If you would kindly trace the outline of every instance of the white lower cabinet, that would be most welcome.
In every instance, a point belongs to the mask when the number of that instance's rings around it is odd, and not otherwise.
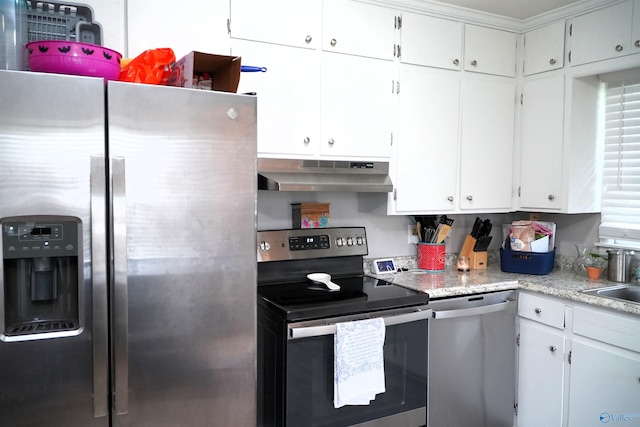
[[[519,427],[560,426],[562,421],[563,409],[564,370],[565,339],[563,331],[529,320],[521,319],[519,333],[519,349],[518,364],[519,368],[518,383],[517,414]]]
[[[568,427],[584,427],[606,425],[619,425],[640,426],[640,317],[589,307],[576,307],[574,311],[572,347],[571,354],[571,371],[569,388]]]
[[[574,338],[572,345],[570,392],[568,413],[569,417],[568,427],[584,427],[606,425],[627,425],[636,426],[640,425],[640,354],[619,347],[588,339]]]
[[[548,427],[561,426],[563,416],[567,343],[564,328],[565,305],[553,299],[530,294],[520,293],[518,307],[518,376],[517,399],[517,427]]]
[[[518,354],[517,427],[595,427],[603,425],[617,425],[640,426],[640,317],[593,306],[569,302],[558,298],[521,292],[519,296],[518,314],[519,340]]]

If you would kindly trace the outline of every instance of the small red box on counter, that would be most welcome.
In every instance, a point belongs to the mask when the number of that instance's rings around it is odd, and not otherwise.
[[[207,80],[206,88],[211,90],[236,93],[240,79],[241,65],[241,57],[218,55],[193,51],[173,63],[172,70],[167,85],[189,88],[205,88],[200,83],[203,77]]]

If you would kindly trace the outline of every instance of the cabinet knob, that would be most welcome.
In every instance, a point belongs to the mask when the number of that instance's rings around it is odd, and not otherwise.
[[[453,62],[454,65],[458,66],[459,64],[459,59],[454,59]]]
[[[549,62],[551,65],[555,65],[556,64],[556,60],[553,58],[551,58]]]
[[[638,41],[637,39],[634,43],[634,44],[636,47],[640,47],[640,38]]]
[[[312,39],[313,38],[309,35],[308,34],[305,38],[305,42],[308,44],[311,43]]]
[[[617,45],[615,48],[615,49],[617,52],[621,52],[623,49],[622,45]]]
[[[542,313],[542,309],[540,308],[535,308],[535,310],[534,310],[536,314],[540,314]]]
[[[551,352],[555,352],[557,351],[557,347],[555,345],[551,345],[549,349]]]
[[[305,137],[303,141],[305,143],[303,144],[308,144],[310,143],[310,139],[309,137]]]
[[[473,66],[477,66],[477,62],[476,60],[472,60],[470,64]]]
[[[450,202],[453,202],[454,201],[454,197],[453,196],[450,196],[446,199]]]
[[[553,194],[551,194],[548,196],[548,200],[550,201],[554,201],[555,197]]]
[[[328,140],[328,144],[330,145],[334,145],[335,141],[333,138],[331,138]]]
[[[333,47],[335,47],[337,43],[337,40],[335,39],[331,39],[330,44]]]
[[[470,195],[465,198],[469,201],[472,201],[473,199],[474,198]]]

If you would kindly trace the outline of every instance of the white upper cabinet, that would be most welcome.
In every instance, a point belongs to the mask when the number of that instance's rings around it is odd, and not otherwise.
[[[640,53],[640,0],[635,0],[634,5],[632,25],[632,45],[631,49],[632,53]]]
[[[134,57],[148,49],[163,47],[169,47],[173,49],[178,59],[192,51],[197,51],[227,55],[230,47],[227,31],[227,19],[229,15],[229,2],[225,0],[214,0],[205,2],[194,0],[184,0],[179,4],[166,2],[166,4],[137,0],[130,0],[125,2],[127,6],[127,25],[128,53],[130,57]],[[109,26],[109,23],[102,22],[103,26]]]
[[[540,28],[527,32],[524,36],[524,63],[523,70],[525,76],[561,68],[564,66],[565,21],[561,20]]]
[[[570,28],[570,62],[573,66],[597,61],[614,58],[638,52],[638,48],[632,47],[632,30],[633,0],[627,1],[593,12],[573,18]],[[635,26],[640,26],[640,22],[636,21]]]
[[[319,152],[320,140],[320,62],[317,53],[308,49],[293,48],[267,43],[262,43],[233,39],[232,44],[232,54],[242,56],[242,64],[265,67],[267,72],[242,72],[237,93],[255,92],[258,98],[257,107],[257,143],[259,156],[268,153],[278,156],[312,157]]]
[[[400,69],[401,90],[399,96],[398,122],[396,163],[398,165],[394,182],[396,189],[395,211],[399,213],[406,212],[447,212],[455,210],[457,201],[458,173],[458,152],[460,85],[459,73],[403,64]]]
[[[512,208],[513,185],[513,160],[515,101],[515,81],[511,79],[476,75],[465,77],[462,81],[462,97],[460,165],[460,209],[467,211],[508,211]]]
[[[393,101],[393,63],[369,58],[324,52],[322,56],[321,91],[321,114],[322,122],[320,140],[320,154],[324,157],[354,157],[389,158],[391,153]]]
[[[562,179],[563,175],[563,147],[565,86],[563,74],[554,75],[538,79],[525,81],[523,85],[522,105],[522,128],[520,174],[520,207],[524,209],[561,209],[563,205]]]
[[[232,0],[230,8],[230,36],[234,38],[266,42],[304,48],[317,49],[320,45],[322,5],[322,0],[273,0],[267,1],[245,0]],[[194,14],[199,9],[192,9],[190,13]]]
[[[423,15],[409,12],[402,12],[400,61],[405,64],[420,65],[455,70],[461,70],[463,38],[463,23]]]
[[[323,3],[322,49],[326,51],[349,54],[388,60],[394,60],[394,44],[397,31],[398,13],[392,9],[372,5],[351,0],[330,0]]]
[[[515,33],[484,27],[474,25],[466,24],[464,39],[465,43],[464,56],[464,69],[467,71],[511,77],[515,77],[516,69],[516,53],[517,37]]]

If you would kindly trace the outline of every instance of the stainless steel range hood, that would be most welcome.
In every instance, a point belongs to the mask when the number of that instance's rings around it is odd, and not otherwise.
[[[389,176],[389,162],[309,160],[258,158],[258,189],[276,191],[332,191],[355,192],[393,192],[393,185]]]

